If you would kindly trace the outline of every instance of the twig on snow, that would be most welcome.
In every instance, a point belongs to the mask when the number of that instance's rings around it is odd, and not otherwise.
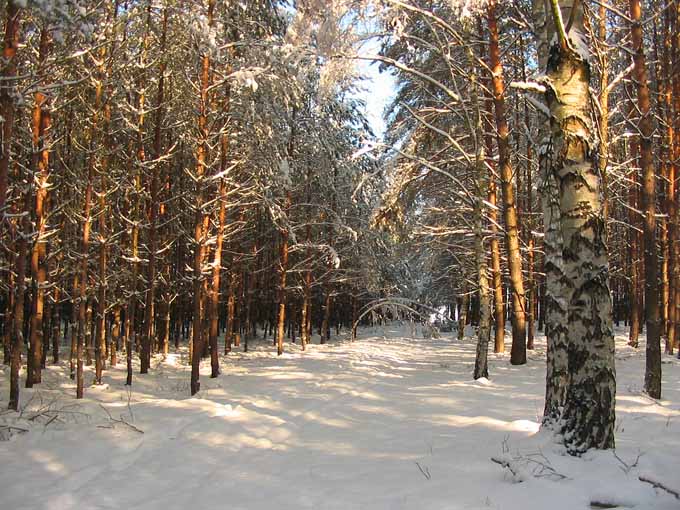
[[[620,458],[614,449],[612,452],[614,456],[619,462],[621,464],[620,469],[627,475],[632,469],[638,465],[639,460],[644,453],[639,452],[636,458],[633,463],[629,464],[624,461],[621,457]]]
[[[415,463],[420,471],[427,480],[431,480],[431,474],[429,469],[426,465],[424,468],[420,465],[420,463],[416,461]]]
[[[680,491],[670,488],[665,485],[664,484],[645,475],[641,475],[637,478],[642,482],[651,484],[654,488],[658,488],[663,490],[674,496],[675,498],[680,500]]]
[[[99,404],[102,409],[106,412],[110,420],[115,423],[120,423],[125,425],[129,427],[136,432],[141,434],[145,434],[143,430],[130,423],[124,419],[121,414],[120,419],[117,419],[112,416],[108,409],[101,404]]]
[[[510,471],[514,478],[517,483],[524,481],[524,477],[520,469],[516,465],[516,464],[505,457],[491,457],[491,461],[502,466]]]

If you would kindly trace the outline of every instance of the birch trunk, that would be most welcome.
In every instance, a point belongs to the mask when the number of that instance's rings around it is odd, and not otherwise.
[[[550,125],[539,128],[540,149],[538,154],[539,162],[540,180],[539,184],[544,224],[544,251],[543,264],[545,276],[543,290],[541,312],[547,344],[546,385],[543,426],[553,427],[559,419],[564,405],[568,378],[568,310],[571,297],[571,286],[565,274],[562,255],[563,243],[558,182],[552,172],[551,159],[552,145]],[[544,0],[536,0],[533,5],[534,26],[536,31],[538,59],[540,68],[546,68],[550,51],[548,44],[554,35],[554,24],[548,22],[551,17]]]
[[[564,442],[570,454],[579,454],[591,448],[614,448],[615,396],[614,342],[612,326],[612,306],[609,285],[608,257],[605,242],[605,227],[596,147],[594,140],[589,98],[590,68],[585,56],[584,37],[581,6],[569,2],[568,16],[573,36],[568,38],[558,2],[552,0],[552,12],[558,34],[551,47],[546,70],[546,98],[550,113],[550,175],[559,189],[560,232],[562,236],[563,282],[569,286],[567,299],[569,328],[567,332],[569,380],[561,423]]]

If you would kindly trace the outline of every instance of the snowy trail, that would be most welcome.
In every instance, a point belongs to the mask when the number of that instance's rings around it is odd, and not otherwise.
[[[86,389],[86,400],[77,403],[64,365],[48,368],[41,388],[23,393],[22,402],[34,397],[21,420],[5,412],[0,419],[31,430],[0,443],[0,509],[197,509],[210,508],[253,509],[274,507],[278,509],[571,509],[590,508],[590,501],[611,502],[627,508],[679,509],[679,501],[636,480],[643,471],[676,487],[680,440],[680,364],[666,356],[663,401],[657,403],[640,394],[645,349],[635,352],[618,341],[618,457],[631,464],[642,453],[637,465],[628,471],[610,452],[589,453],[583,460],[570,458],[543,432],[536,434],[543,404],[544,354],[540,349],[532,353],[527,367],[511,367],[506,355],[490,355],[491,381],[471,381],[474,341],[406,339],[406,330],[387,329],[365,334],[358,342],[314,345],[304,354],[295,346],[287,346],[289,352],[277,358],[270,345],[259,345],[252,353],[234,353],[222,359],[222,376],[210,380],[208,365],[202,373],[201,393],[188,399],[188,369],[177,354],[155,362],[150,376],[136,376],[130,402],[124,386],[124,365],[106,372],[104,387]],[[537,459],[568,478],[542,477],[515,484],[503,469],[489,460],[506,446],[511,456]],[[60,411],[51,423],[45,415],[29,421],[41,399]],[[115,419],[122,418],[145,433],[109,419],[104,406]],[[6,399],[8,372],[5,368],[1,391]]]

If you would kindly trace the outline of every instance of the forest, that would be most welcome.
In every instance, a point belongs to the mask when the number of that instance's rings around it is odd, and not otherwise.
[[[678,508],[680,390],[680,1],[665,0],[2,0],[0,5],[3,33],[0,75],[0,337],[3,349],[0,426],[0,506],[15,508],[72,508],[92,505],[93,489],[100,508],[214,506],[232,495],[234,508],[260,508],[279,495],[282,508],[660,508]],[[149,502],[136,501],[156,479],[143,470],[152,465],[165,484]],[[203,479],[180,496],[173,486],[195,476]],[[227,488],[209,482],[221,470],[232,474]],[[292,490],[293,480],[309,476],[315,488]],[[131,484],[130,492],[113,496],[110,489]],[[81,471],[94,473],[92,481],[79,480]],[[38,490],[27,497],[32,478]]]

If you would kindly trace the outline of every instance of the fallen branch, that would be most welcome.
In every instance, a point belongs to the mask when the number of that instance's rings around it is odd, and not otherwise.
[[[510,471],[514,478],[517,483],[524,481],[524,476],[520,469],[511,461],[506,458],[498,457],[491,457],[491,461],[502,466]]]
[[[540,452],[533,454],[528,454],[526,457],[526,463],[534,463],[533,476],[537,478],[548,478],[554,481],[569,479],[566,475],[558,472],[553,468],[548,458]],[[537,460],[536,457],[537,457],[543,460]]]
[[[28,432],[29,430],[25,428],[14,426],[6,425],[2,425],[1,427],[0,425],[0,429],[5,429],[10,431],[13,430],[23,433]]]
[[[651,484],[655,488],[661,489],[667,492],[675,497],[675,498],[680,500],[680,491],[670,488],[658,481],[650,478],[644,475],[641,475],[638,477],[640,481]]]
[[[13,435],[13,432],[21,434],[22,433],[26,433],[30,431],[24,428],[8,425],[0,425],[0,441],[6,441],[10,440]]]
[[[110,420],[111,421],[115,423],[120,423],[125,425],[129,427],[136,432],[141,433],[139,434],[144,434],[144,431],[140,429],[134,425],[125,420],[122,416],[118,419],[114,418],[111,414],[108,409],[101,404],[99,404],[102,409],[106,412]]]
[[[617,461],[621,464],[620,469],[627,475],[632,469],[638,465],[640,459],[643,454],[639,451],[635,460],[630,464],[626,463],[622,458],[618,456],[614,449],[612,452]]]
[[[621,506],[620,505],[604,502],[595,501],[591,501],[590,505],[592,509],[593,508],[602,509],[618,508]]]
[[[419,462],[416,461],[415,463],[419,469],[420,471],[427,480],[430,480],[431,478],[431,474],[429,469],[426,465],[425,468],[422,467]]]

